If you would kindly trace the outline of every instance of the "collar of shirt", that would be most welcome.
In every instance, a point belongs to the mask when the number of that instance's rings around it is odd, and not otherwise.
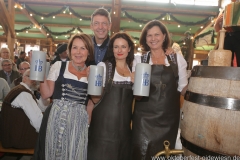
[[[106,47],[107,46],[108,46],[110,38],[109,40],[109,36],[107,36],[107,37],[101,45],[101,46],[98,47],[101,48],[101,49]],[[93,36],[93,39],[94,45],[98,46],[95,39],[95,36]]]
[[[30,89],[28,85],[23,82],[20,82],[20,84],[24,86],[26,88],[32,92],[34,91]]]
[[[4,71],[4,72],[7,76],[11,76],[12,71],[9,73]]]

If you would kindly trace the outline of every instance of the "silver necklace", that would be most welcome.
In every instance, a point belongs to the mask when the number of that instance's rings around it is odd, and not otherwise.
[[[79,66],[74,66],[76,65],[72,62],[74,61],[71,61],[73,66],[76,70],[80,72],[84,70],[86,67],[85,63],[83,67]]]

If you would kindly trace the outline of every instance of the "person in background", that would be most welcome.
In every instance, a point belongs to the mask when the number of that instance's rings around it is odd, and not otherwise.
[[[60,61],[64,62],[69,61],[67,50],[67,44],[65,43],[61,44],[58,44],[57,49],[56,53],[55,51],[56,56],[54,60],[52,62],[51,60],[51,65],[53,65],[56,61]]]
[[[90,63],[94,64],[98,64],[100,62],[102,62],[106,54],[108,47],[110,39],[108,33],[110,31],[111,27],[112,26],[110,13],[105,9],[103,8],[99,8],[95,10],[91,16],[91,24],[90,26],[92,30],[94,33],[94,35],[92,39],[94,44],[94,60],[96,60]]]
[[[1,140],[3,147],[8,148],[10,147],[15,148],[34,148],[37,138],[37,133],[39,131],[43,116],[42,112],[44,112],[48,105],[50,101],[41,99],[37,100],[35,96],[33,95],[33,91],[38,88],[36,81],[29,79],[30,73],[29,68],[23,75],[23,81],[17,86],[12,89],[7,95],[3,101],[1,113],[1,129],[0,127],[1,133]]]
[[[73,35],[68,44],[68,51],[71,60],[66,62],[58,61],[53,64],[46,79],[40,85],[40,91],[43,98],[53,97],[53,103],[50,111],[49,116],[44,117],[39,136],[38,143],[35,149],[34,159],[44,160],[42,159],[74,160],[87,160],[88,128],[88,117],[86,107],[88,103],[87,92],[87,70],[86,63],[93,60],[93,43],[91,37],[84,33]]]
[[[15,55],[14,58],[14,62],[16,65],[17,59],[18,61],[18,56]]]
[[[10,88],[8,84],[5,79],[1,78],[0,79],[0,99],[1,103],[3,100],[9,92],[10,90]]]
[[[25,60],[26,54],[24,51],[21,51],[18,59],[16,65],[17,63],[17,67],[19,70],[19,64],[22,62],[27,61]]]
[[[237,67],[240,67],[240,44],[239,46],[240,38],[240,28],[238,31],[230,32],[226,31],[224,41],[224,47],[222,47],[226,50],[230,50],[232,53],[232,61],[234,58],[234,54],[236,55],[237,65]],[[216,32],[218,32],[222,29],[223,25],[223,13],[221,13],[216,20],[215,25],[214,23],[214,28]],[[231,2],[236,2],[239,0],[231,0]],[[233,66],[233,63],[232,64]]]
[[[0,53],[0,70],[2,70],[2,64],[1,64],[4,59],[10,59],[10,50],[7,48],[3,48],[5,47],[1,48]],[[13,66],[12,67],[14,71],[18,71],[17,66],[11,59]]]
[[[171,144],[170,148],[174,148],[179,126],[180,110],[180,91],[184,96],[185,92],[181,90],[187,85],[187,74],[186,70],[187,64],[182,55],[178,54],[174,54],[166,55],[166,51],[170,44],[169,32],[168,31],[164,24],[157,20],[154,20],[147,23],[143,29],[140,38],[140,45],[146,53],[142,56],[135,56],[135,59],[133,63],[133,73],[135,70],[136,63],[147,63],[151,65],[151,69],[150,92],[148,97],[136,97],[136,100],[133,114],[132,127],[132,160],[151,160],[154,155],[163,149],[163,141],[168,140]]]
[[[12,87],[16,86],[20,84],[21,81],[22,83],[22,76],[24,72],[28,69],[30,69],[30,64],[28,62],[24,61],[20,63],[19,66],[19,72],[21,76],[13,80],[13,81],[10,86],[10,88],[14,88]]]
[[[126,33],[117,33],[113,35],[110,41],[109,46],[106,57],[106,61],[98,63],[98,66],[103,66],[104,70],[103,82],[104,90],[102,96],[92,96],[92,100],[97,103],[94,108],[92,114],[92,119],[90,125],[89,132],[88,155],[88,160],[130,160],[130,148],[131,130],[130,123],[131,125],[132,107],[133,97],[131,73],[132,64],[134,57],[134,44],[130,36]]]
[[[18,71],[14,71],[13,68],[13,64],[11,60],[9,59],[4,59],[1,64],[2,66],[2,70],[0,70],[0,77],[5,79],[9,85],[10,86],[14,79],[18,78],[19,76],[20,78],[20,75]]]

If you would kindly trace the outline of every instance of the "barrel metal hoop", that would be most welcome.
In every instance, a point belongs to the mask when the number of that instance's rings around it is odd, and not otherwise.
[[[187,90],[184,99],[191,102],[202,105],[212,107],[223,109],[229,110],[233,110],[240,111],[240,99],[229,98],[223,97],[213,96],[204,94],[196,93],[188,91]]]
[[[236,67],[231,67],[213,66],[196,66],[192,69],[191,76],[192,77],[198,77],[207,78],[222,79],[238,81],[240,80],[240,68]]]
[[[231,158],[230,157],[229,155],[225,155],[214,152],[208,150],[198,146],[190,142],[181,136],[180,135],[181,142],[184,147],[185,148],[195,154],[202,157],[204,156],[204,157],[208,156],[223,157],[227,157]]]

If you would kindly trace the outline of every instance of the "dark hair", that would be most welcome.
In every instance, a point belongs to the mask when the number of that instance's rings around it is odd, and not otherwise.
[[[24,51],[22,51],[21,50],[20,55],[26,54]]]
[[[123,32],[120,32],[116,33],[112,36],[110,40],[109,45],[107,52],[106,59],[103,61],[108,61],[112,63],[114,67],[115,65],[116,67],[116,62],[113,51],[113,45],[116,39],[121,38],[127,41],[128,45],[130,48],[130,50],[127,57],[126,58],[126,63],[127,63],[129,68],[131,69],[133,60],[134,60],[134,43],[131,38],[127,33]]]
[[[111,18],[110,14],[106,9],[102,8],[99,8],[95,10],[91,16],[91,23],[93,21],[93,17],[97,15],[105,16],[108,20],[110,24],[111,22]]]
[[[165,51],[166,51],[170,44],[169,32],[168,31],[165,25],[159,21],[157,20],[153,20],[149,22],[144,26],[144,27],[141,34],[139,42],[141,47],[143,51],[149,51],[150,49],[151,48],[147,45],[146,40],[146,38],[148,30],[155,26],[159,27],[159,28],[164,35],[165,35],[165,39],[162,45],[162,49]]]
[[[72,45],[74,40],[78,38],[82,40],[85,46],[88,51],[88,55],[87,59],[85,63],[91,61],[95,60],[94,59],[94,47],[92,39],[90,36],[84,33],[78,33],[74,35],[70,38],[68,45],[68,52],[70,56],[69,57],[71,60],[71,51]]]

